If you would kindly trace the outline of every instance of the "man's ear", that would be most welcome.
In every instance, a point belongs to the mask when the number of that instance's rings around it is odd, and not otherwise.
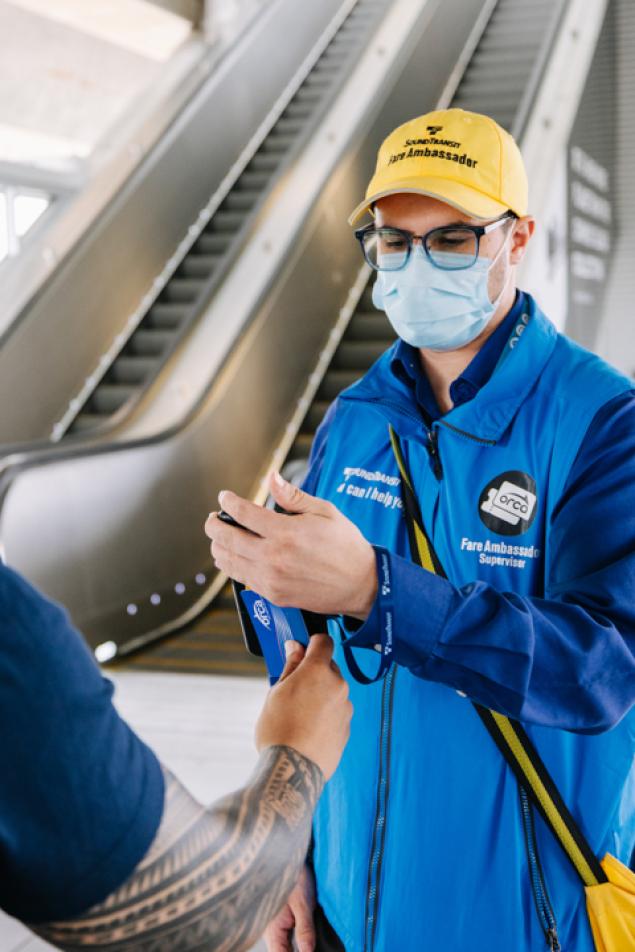
[[[531,216],[525,216],[515,221],[511,242],[510,258],[511,264],[516,265],[522,261],[526,252],[526,249],[535,229],[535,219]]]

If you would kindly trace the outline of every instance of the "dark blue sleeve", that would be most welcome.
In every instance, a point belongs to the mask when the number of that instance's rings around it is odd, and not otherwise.
[[[550,529],[550,574],[544,599],[499,591],[480,580],[460,588],[396,555],[381,550],[389,599],[382,599],[382,586],[367,622],[349,638],[352,644],[368,646],[386,641],[386,631],[393,632],[393,658],[418,676],[454,687],[484,705],[527,722],[585,733],[601,732],[614,726],[635,702],[635,391],[613,399],[595,416],[573,466],[562,497],[554,511]],[[422,632],[421,607],[425,606],[426,625]]]
[[[124,882],[147,851],[157,831],[163,810],[164,777],[158,760],[118,715],[112,703],[112,686],[100,672],[88,649],[62,609],[44,598],[17,574],[0,564],[0,906],[11,915],[31,923],[72,918],[102,899]]]

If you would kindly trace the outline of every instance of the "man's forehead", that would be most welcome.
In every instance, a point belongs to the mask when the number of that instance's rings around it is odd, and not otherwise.
[[[428,195],[406,192],[398,192],[378,199],[374,207],[375,216],[382,222],[395,215],[434,220],[452,225],[473,222],[477,223],[477,220],[462,212],[454,206]]]

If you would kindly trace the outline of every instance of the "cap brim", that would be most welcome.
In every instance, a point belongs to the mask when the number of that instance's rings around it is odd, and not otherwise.
[[[430,176],[393,182],[390,187],[368,195],[354,210],[348,220],[349,225],[355,225],[365,212],[370,211],[371,205],[380,199],[393,194],[402,193],[418,194],[434,198],[445,203],[474,218],[487,220],[498,217],[508,211],[509,207],[483,193],[457,182],[443,178]]]

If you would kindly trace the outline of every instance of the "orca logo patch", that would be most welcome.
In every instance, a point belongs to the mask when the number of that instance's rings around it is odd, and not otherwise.
[[[509,536],[520,535],[528,530],[535,518],[537,507],[536,481],[529,475],[521,471],[507,471],[494,478],[484,488],[479,498],[478,508],[480,517],[485,526],[498,534]]]

